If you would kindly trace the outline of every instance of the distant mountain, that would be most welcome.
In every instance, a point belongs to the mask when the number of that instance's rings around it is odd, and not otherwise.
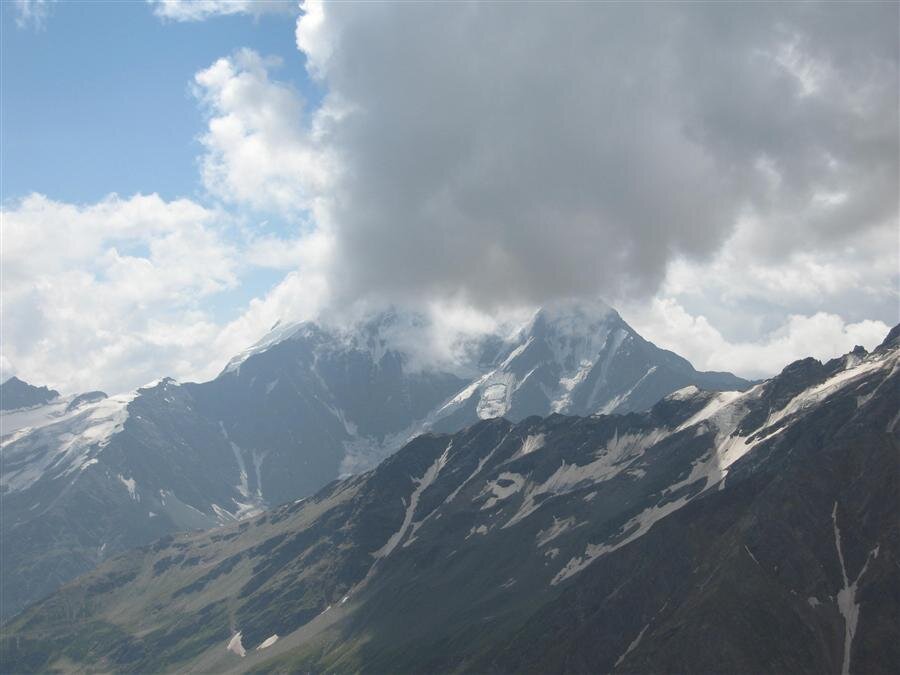
[[[603,302],[562,302],[540,310],[510,343],[504,345],[484,373],[435,413],[433,429],[452,431],[479,420],[502,416],[516,422],[532,415],[546,416],[554,412],[579,415],[619,413],[646,410],[667,394],[685,386],[694,385],[707,390],[744,390],[751,383],[729,373],[699,372],[686,360],[643,339],[617,313]]]
[[[0,616],[8,616],[117,552],[146,543],[168,533],[225,524],[311,494],[336,478],[370,469],[417,434],[428,430],[454,432],[483,418],[502,416],[517,422],[533,414],[615,412],[646,409],[668,393],[690,384],[710,389],[745,388],[750,384],[734,375],[696,372],[687,361],[642,339],[610,308],[599,303],[566,303],[540,311],[511,341],[490,335],[472,347],[471,361],[453,372],[413,362],[401,345],[422,326],[423,318],[394,311],[382,313],[344,329],[308,323],[275,327],[259,344],[234,358],[214,381],[196,384],[164,379],[130,393],[107,398],[101,391],[57,400],[43,406],[2,416],[0,501]]]
[[[12,410],[45,404],[59,397],[59,392],[52,390],[45,386],[35,387],[13,376],[0,385],[0,410]]]
[[[781,374],[744,392],[707,392],[690,385],[663,398],[649,412],[614,415],[485,420],[454,434],[423,434],[371,471],[331,484],[312,497],[206,533],[179,534],[116,557],[28,610],[3,628],[0,667],[5,672],[90,669],[115,671],[272,672],[327,671],[408,672],[895,672],[900,650],[895,636],[900,552],[900,469],[900,326],[870,355],[861,348],[824,364],[810,358],[788,365]]]

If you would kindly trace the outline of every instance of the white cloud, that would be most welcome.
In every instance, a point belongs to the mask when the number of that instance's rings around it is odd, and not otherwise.
[[[268,69],[280,66],[278,59],[265,59],[252,50],[244,49],[227,58],[221,58],[208,68],[197,73],[195,92],[208,113],[208,129],[200,138],[205,150],[201,163],[204,186],[215,196],[229,203],[247,205],[259,210],[296,214],[306,210],[315,210],[330,184],[332,160],[319,142],[319,130],[305,118],[303,100],[290,85],[270,79]]]
[[[165,19],[181,22],[202,21],[215,16],[242,14],[248,14],[256,16],[266,13],[296,13],[298,4],[295,0],[147,0],[153,7],[153,11],[156,16]]]
[[[755,341],[729,341],[702,315],[692,316],[674,299],[657,298],[647,307],[634,308],[624,316],[643,336],[664,348],[672,349],[692,362],[695,367],[705,370],[730,371],[749,378],[764,378],[779,373],[789,362],[811,356],[823,361],[847,353],[859,344],[871,350],[883,340],[890,327],[879,321],[865,320],[850,324],[835,314],[819,312],[809,316],[791,314],[784,323]]]
[[[331,255],[331,240],[323,231],[314,231],[288,239],[254,238],[232,223],[230,214],[184,199],[165,201],[157,195],[110,196],[95,204],[82,206],[58,202],[37,193],[3,207],[0,264],[2,268],[2,378],[15,373],[30,382],[49,385],[69,393],[102,387],[110,393],[127,390],[165,374],[181,380],[202,380],[214,377],[232,356],[260,338],[275,321],[312,319],[329,299],[325,270]],[[209,301],[238,287],[247,271],[263,267],[292,270],[266,294],[232,310],[233,320],[212,315]]]
[[[51,4],[52,0],[15,0],[16,22],[18,28],[22,29],[31,27],[37,30],[43,29],[50,14]]]
[[[118,392],[165,373],[183,378],[203,369],[214,356],[204,348],[217,337],[218,328],[203,309],[204,298],[238,285],[239,265],[234,247],[226,241],[227,216],[188,200],[165,201],[157,195],[110,196],[96,204],[85,206],[62,203],[34,194],[2,208],[3,242],[0,260],[2,275],[3,354],[6,366],[26,379],[72,392],[101,386]]]

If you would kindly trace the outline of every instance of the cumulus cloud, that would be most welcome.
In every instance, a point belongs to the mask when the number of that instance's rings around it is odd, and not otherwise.
[[[329,90],[325,107],[342,112],[320,121],[320,137],[337,160],[326,224],[334,231],[338,293],[350,298],[375,291],[393,296],[460,294],[479,306],[542,301],[558,296],[601,294],[611,299],[653,295],[674,260],[708,261],[748,217],[761,224],[745,242],[744,258],[773,264],[810,248],[834,251],[874,232],[894,232],[897,218],[898,146],[896,5],[780,4],[711,6],[707,4],[531,4],[511,10],[503,4],[427,5],[323,3],[308,1],[297,24],[297,40],[310,70]]]
[[[304,115],[304,103],[298,92],[286,84],[270,79],[268,70],[281,65],[279,60],[263,57],[251,50],[242,49],[230,57],[221,58],[195,76],[195,92],[208,114],[207,129],[200,139],[205,151],[201,161],[202,179],[209,192],[226,202],[248,205],[256,209],[295,214],[316,209],[316,203],[327,191],[331,171],[329,153],[319,142],[320,130]]]
[[[154,194],[121,198],[113,194],[95,205],[82,206],[58,202],[37,193],[3,207],[2,286],[3,351],[5,372],[14,370],[26,378],[73,392],[102,386],[117,392],[166,373],[181,377],[211,366],[205,348],[220,331],[202,308],[202,300],[238,284],[238,264],[234,247],[225,238],[224,214],[184,199],[167,202]]]
[[[867,320],[851,323],[834,314],[819,312],[811,316],[791,315],[783,325],[765,334],[758,340],[728,340],[702,315],[690,315],[677,301],[670,299],[656,299],[647,307],[639,308],[626,316],[639,332],[654,339],[659,346],[675,350],[699,368],[709,370],[726,370],[751,378],[764,378],[775,374],[792,361],[811,356],[823,361],[848,352],[857,344],[870,350],[882,342],[890,327],[880,321]]]
[[[257,16],[266,13],[297,13],[297,3],[293,0],[146,0],[152,7],[155,15],[163,19],[181,22],[201,21],[216,16],[240,14],[247,14]]]
[[[127,390],[166,374],[185,381],[212,378],[233,355],[258,339],[278,320],[313,318],[330,298],[323,271],[331,254],[331,241],[324,232],[298,232],[294,238],[276,239],[258,236],[232,213],[187,199],[165,200],[155,194],[127,197],[111,195],[94,204],[79,205],[56,201],[37,193],[2,207],[3,237],[0,249],[2,350],[0,376],[4,379],[15,373],[30,382],[50,385],[68,393],[103,387],[111,393]],[[237,318],[214,316],[211,301],[238,288],[248,273],[259,268],[291,270],[272,290],[242,307],[234,307]]]

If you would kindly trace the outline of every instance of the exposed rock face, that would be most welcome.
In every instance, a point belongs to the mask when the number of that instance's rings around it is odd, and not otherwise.
[[[454,434],[425,434],[368,472],[330,485],[314,496],[208,533],[181,534],[117,557],[29,609],[5,627],[1,654],[3,671],[41,671],[57,666],[137,671],[190,670],[437,672],[456,670],[475,672],[893,672],[900,659],[896,630],[900,528],[900,346],[895,336],[869,355],[857,351],[825,364],[804,360],[744,392],[706,392],[692,386],[676,391],[645,412],[585,418],[562,416],[485,420]]]

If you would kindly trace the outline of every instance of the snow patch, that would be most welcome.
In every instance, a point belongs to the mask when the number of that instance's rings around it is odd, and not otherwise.
[[[512,373],[504,373],[497,376],[495,380],[485,386],[476,408],[476,413],[480,419],[491,419],[503,416],[509,410],[509,401],[512,394],[515,377]]]
[[[700,392],[700,389],[694,385],[689,385],[677,390],[666,396],[665,399],[670,400],[680,400],[678,401],[688,400],[692,398]]]
[[[728,392],[720,392],[713,395],[705,406],[678,427],[675,431],[681,431],[695,425],[712,417],[718,412],[742,396],[747,392],[733,391]]]
[[[485,525],[478,525],[471,528],[465,539],[469,539],[472,535],[485,535],[489,532],[489,528]]]
[[[520,451],[519,456],[524,456],[536,451],[544,447],[545,438],[544,434],[536,434],[527,436]]]
[[[482,511],[492,508],[498,503],[508,498],[522,489],[525,483],[525,478],[520,474],[508,472],[503,472],[495,479],[487,482],[486,486],[478,497],[479,498],[487,494],[491,495],[481,507]]]
[[[274,634],[268,638],[261,643],[256,649],[261,650],[265,649],[275,644],[279,638],[278,634]]]
[[[566,531],[573,528],[576,522],[575,516],[573,516],[560,520],[554,516],[552,525],[538,533],[536,537],[538,548],[542,547]]]
[[[126,479],[120,474],[118,474],[118,478],[121,483],[125,486],[129,493],[130,498],[134,501],[140,501],[140,495],[137,494],[136,489],[136,481],[132,478]],[[164,501],[162,505],[165,505]]]
[[[242,658],[247,654],[242,644],[242,636],[241,632],[237,632],[230,640],[227,645],[227,650]]]

